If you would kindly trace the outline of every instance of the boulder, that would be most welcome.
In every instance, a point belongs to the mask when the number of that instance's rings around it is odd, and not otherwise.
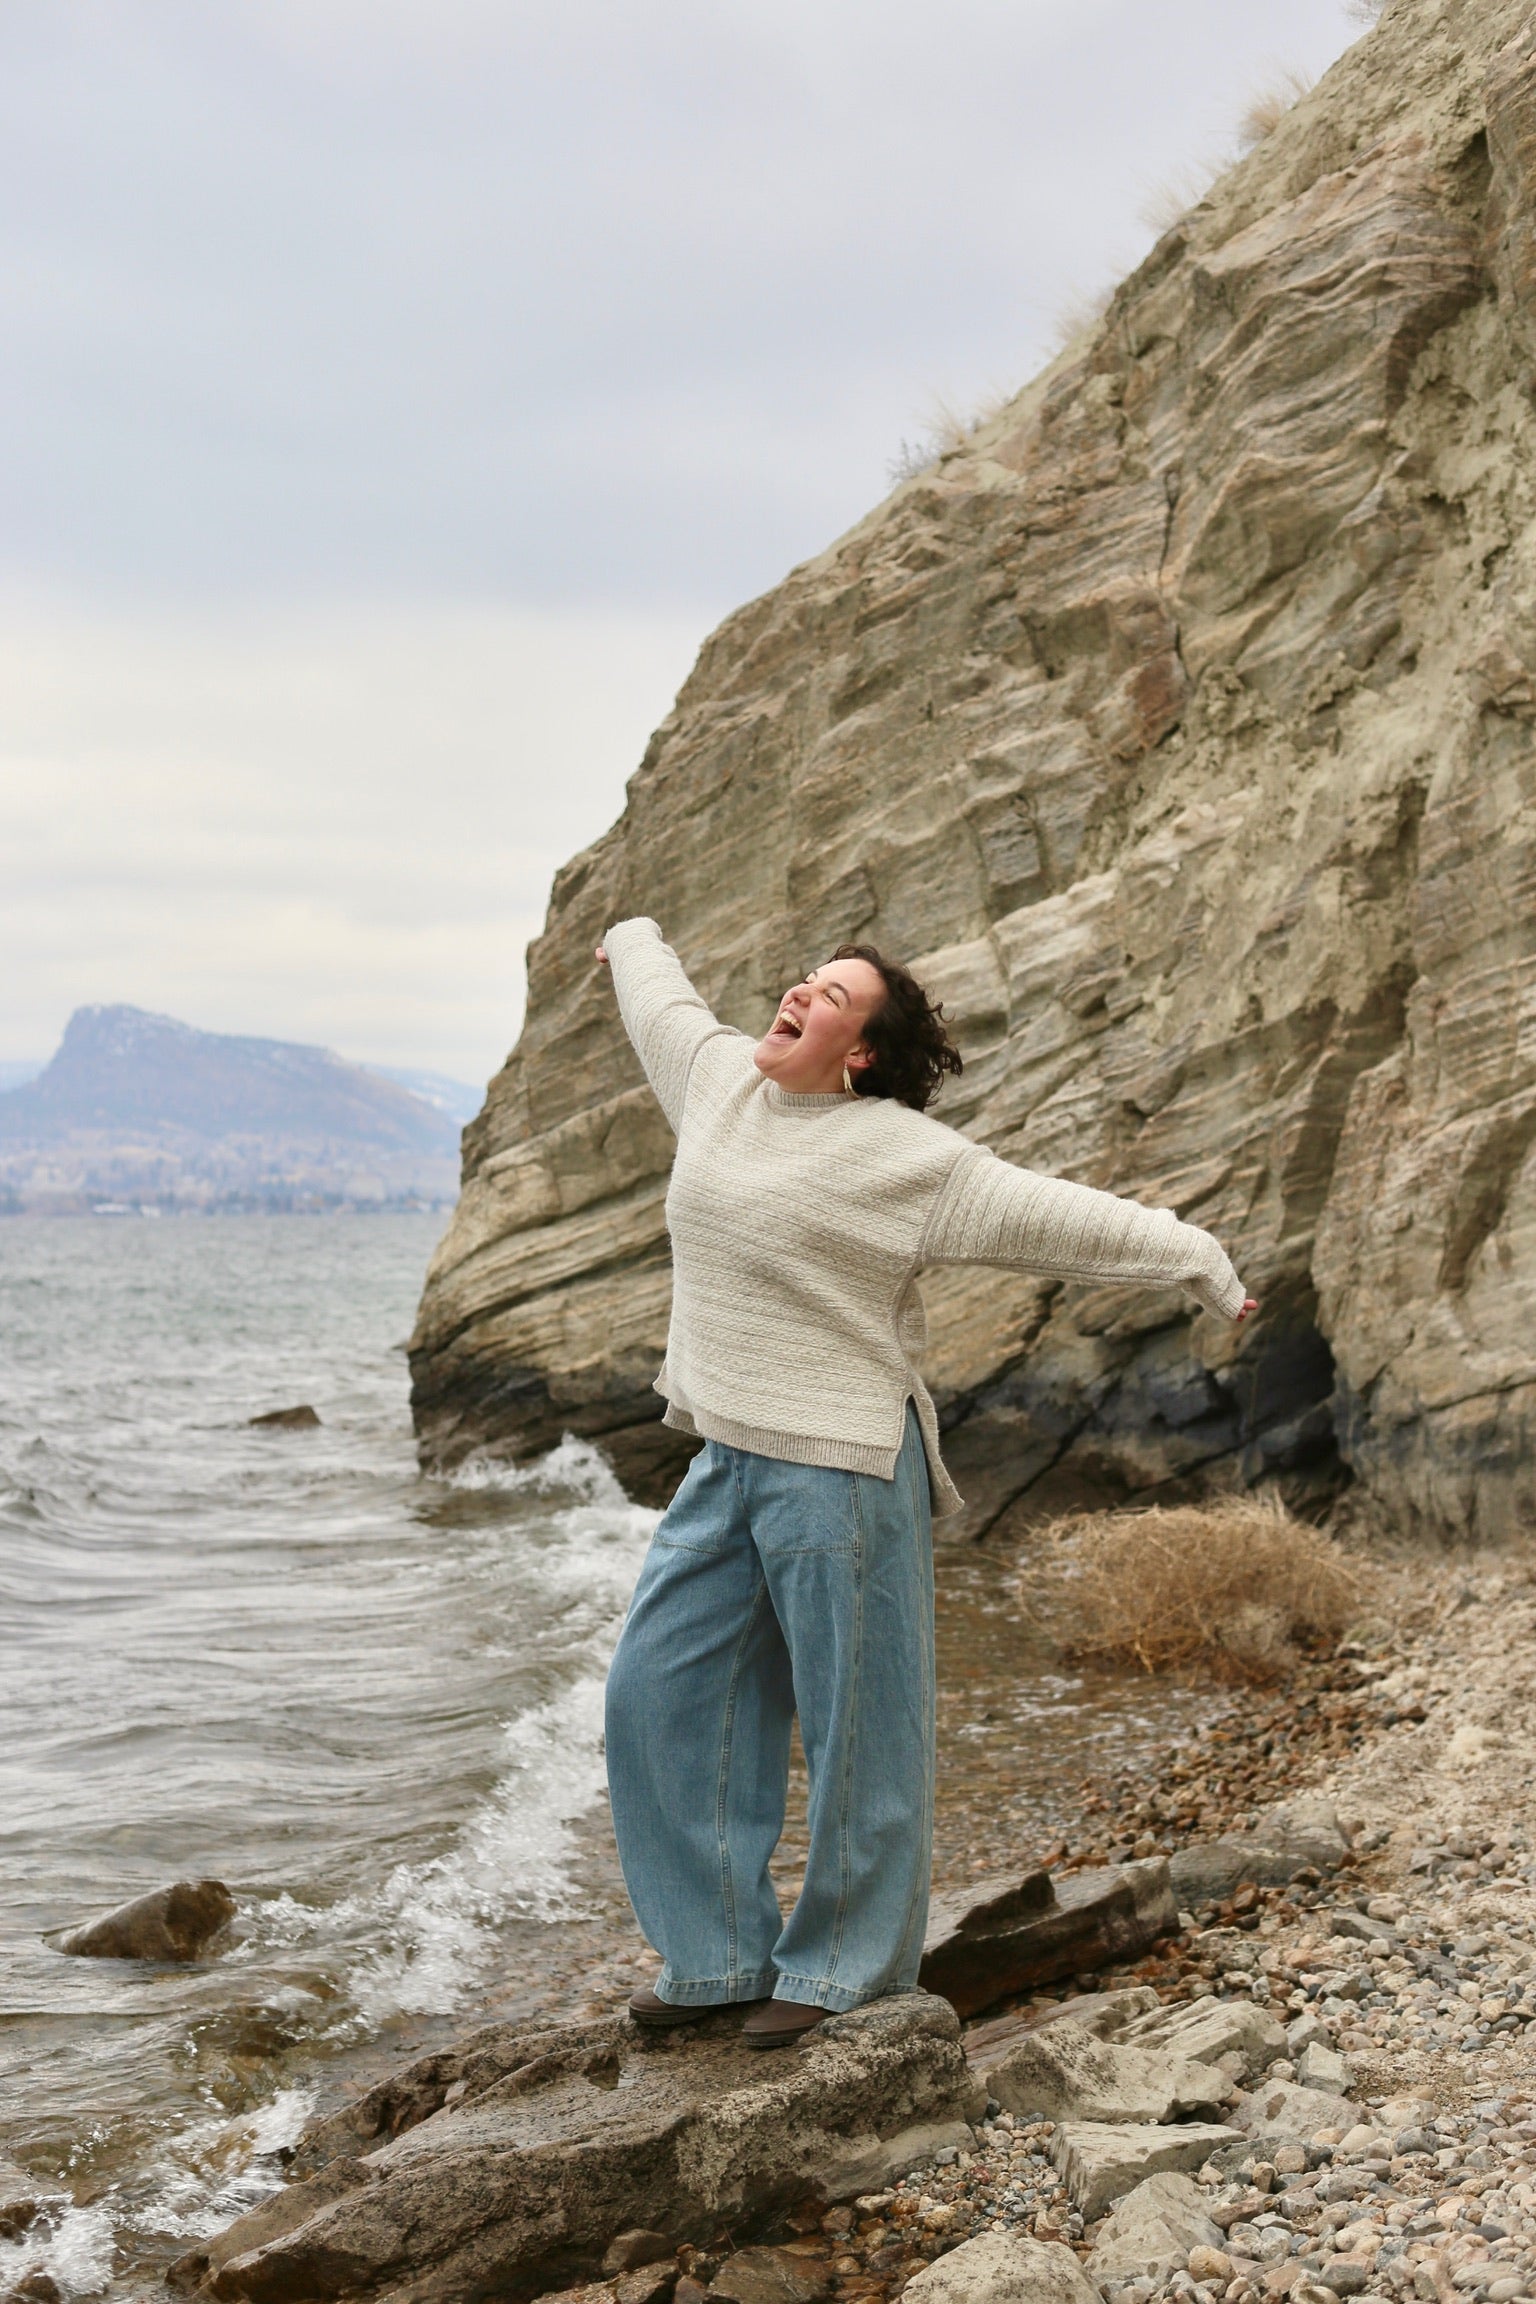
[[[292,1407],[263,1412],[248,1419],[249,1425],[254,1428],[290,1429],[307,1429],[320,1427],[322,1419],[311,1404],[300,1404]]]
[[[1177,1849],[1170,1860],[1170,1873],[1173,1890],[1181,1909],[1194,1912],[1206,1905],[1224,1903],[1244,1883],[1256,1880],[1259,1867],[1253,1845],[1237,1837],[1205,1843],[1191,1843]]]
[[[1292,2083],[1276,2082],[1256,2088],[1234,2111],[1232,2116],[1248,2136],[1270,2142],[1305,2142],[1326,2127],[1344,2132],[1360,2120],[1359,2107],[1340,2095]]]
[[[1160,1937],[1177,1932],[1178,1916],[1166,1858],[1151,1859],[1069,1875],[1055,1881],[1045,1871],[979,1882],[961,1895],[937,1899],[932,1907],[920,1976],[924,1989],[946,1997],[964,2017],[1004,1997],[1074,1974],[1138,1957]]]
[[[1240,1885],[1283,1886],[1303,1871],[1336,1872],[1350,1848],[1331,1802],[1307,1796],[1281,1805],[1260,1816],[1251,1832],[1184,1846],[1169,1860],[1172,1883],[1181,1908],[1195,1910],[1206,1904],[1226,1902]],[[1370,1924],[1371,1940],[1395,1940],[1393,1931]]]
[[[1197,2246],[1221,2247],[1222,2233],[1208,2213],[1208,2197],[1188,2174],[1170,2173],[1152,2175],[1123,2195],[1099,2230],[1085,2268],[1099,2287],[1145,2273],[1160,2281],[1183,2263],[1190,2250]]]
[[[1243,2141],[1239,2131],[1229,2126],[1192,2122],[1173,2126],[1143,2125],[1104,2125],[1082,2122],[1060,2123],[1050,2144],[1051,2157],[1086,2224],[1151,2176],[1167,2172],[1192,2173],[1216,2152]]]
[[[1152,2010],[1128,2020],[1115,2036],[1129,2043],[1173,2051],[1196,2062],[1213,2065],[1232,2057],[1239,2057],[1246,2072],[1256,2075],[1287,2052],[1287,2033],[1277,2021],[1248,1999],[1236,1997],[1228,2000],[1210,1999],[1167,2005],[1157,2003]]]
[[[914,2304],[1101,2304],[1072,2250],[1059,2243],[1034,2241],[1011,2234],[988,2233],[965,2243],[915,2275],[901,2291]]]
[[[1341,1822],[1334,1803],[1322,1795],[1300,1795],[1258,1814],[1250,1837],[1256,1842],[1325,1871],[1337,1870],[1351,1852],[1351,1839]]]
[[[824,2260],[797,2256],[777,2247],[752,2247],[733,2253],[719,2269],[709,2288],[708,2295],[728,2300],[728,2304],[817,2304],[832,2288],[832,2275]]]
[[[675,2252],[675,2243],[668,2235],[642,2227],[628,2230],[617,2235],[605,2251],[602,2268],[605,2274],[614,2275],[627,2272],[671,2257]]]
[[[1114,2124],[1162,2123],[1219,2107],[1230,2089],[1224,2072],[1176,2053],[1121,2044],[1097,2037],[1081,2024],[1061,2023],[1020,2028],[1010,2041],[999,2040],[989,2052],[968,2047],[969,2060],[991,2096],[1010,2112],[1029,2111],[1057,2121],[1069,2119]]]
[[[194,1881],[180,1881],[130,1901],[96,1921],[77,1928],[60,1939],[56,1949],[74,1956],[182,1962],[193,1961],[236,1914],[236,1900],[226,1885],[214,1878]]]
[[[173,2285],[260,2304],[386,2288],[392,2297],[446,2304],[503,2289],[532,2296],[594,2277],[614,2234],[646,2226],[705,2240],[724,2222],[740,2235],[793,2206],[867,2188],[871,2174],[931,2148],[935,2133],[971,2142],[966,2122],[985,2100],[966,2064],[953,2009],[929,1995],[914,1992],[828,2019],[794,2053],[766,2059],[741,2044],[739,2012],[709,2016],[677,2032],[645,2033],[624,2016],[531,2031],[498,2026],[405,2069],[310,2131],[294,2156],[297,2182],[173,2267]]]

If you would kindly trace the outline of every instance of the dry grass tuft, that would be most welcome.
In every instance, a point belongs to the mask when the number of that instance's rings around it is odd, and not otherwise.
[[[965,448],[977,433],[1007,406],[1012,394],[1001,390],[987,394],[966,414],[957,409],[945,397],[935,395],[916,441],[900,440],[897,454],[888,461],[888,475],[892,484],[900,484],[936,467],[944,457]]]
[[[1314,84],[1310,76],[1297,70],[1287,70],[1251,97],[1238,123],[1238,142],[1243,152],[1252,151],[1270,135],[1299,100],[1306,95]]]
[[[1110,285],[1095,291],[1081,293],[1068,299],[1055,316],[1052,332],[1058,351],[1065,351],[1084,341],[1095,332],[1108,310],[1114,291]]]
[[[1225,161],[1208,160],[1202,163],[1191,162],[1148,188],[1140,201],[1138,211],[1143,222],[1160,236],[1177,224],[1206,198],[1226,165]]]
[[[1275,1680],[1297,1661],[1300,1646],[1336,1641],[1358,1609],[1363,1579],[1327,1536],[1293,1517],[1276,1498],[1239,1497],[1206,1505],[1086,1514],[1060,1523],[1052,1533],[1064,1552],[1065,1645],[1077,1658],[1139,1663],[1147,1672],[1200,1666],[1225,1679],[1258,1683]]]

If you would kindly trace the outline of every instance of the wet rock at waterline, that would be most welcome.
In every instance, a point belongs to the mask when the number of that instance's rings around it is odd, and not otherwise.
[[[999,2000],[1070,1975],[1137,1958],[1159,1938],[1177,1932],[1178,1914],[1166,1858],[1153,1858],[1118,1866],[1102,1867],[1054,1880],[1044,1870],[980,1883],[957,1895],[934,1900],[920,1974],[923,1987],[946,1998],[966,2017]]]
[[[632,1489],[666,1494],[689,1449],[657,1422],[670,1281],[663,1204],[673,1141],[627,1044],[592,946],[616,916],[655,915],[726,1023],[759,1033],[782,987],[843,938],[866,937],[903,956],[945,1002],[968,1063],[938,1111],[1009,1158],[1173,1208],[1221,1236],[1265,1309],[1241,1333],[1193,1312],[1182,1295],[960,1268],[925,1278],[929,1371],[973,1534],[995,1521],[1168,1482],[1283,1480],[1317,1494],[1351,1472],[1406,1523],[1469,1538],[1516,1538],[1536,1508],[1536,1058],[1524,1023],[1536,970],[1536,600],[1536,434],[1528,418],[1536,239],[1536,100],[1525,0],[1401,0],[1172,228],[1055,365],[832,544],[715,631],[633,778],[620,822],[557,875],[518,1044],[465,1137],[462,1197],[428,1276],[410,1356],[422,1455],[446,1466],[483,1447],[526,1459],[573,1431],[601,1442]]]
[[[99,1919],[74,1930],[57,1941],[57,1950],[73,1956],[183,1962],[194,1960],[237,1913],[236,1900],[226,1885],[215,1879],[178,1882],[131,1901]]]
[[[615,2234],[655,2223],[683,2238],[727,2222],[737,2229],[802,2200],[860,2194],[932,2151],[966,2141],[985,2097],[966,2064],[953,2009],[919,1992],[829,2019],[794,2053],[767,2059],[740,2044],[740,2013],[708,2017],[675,2033],[645,2034],[624,2017],[527,2033],[501,2027],[418,2063],[310,2133],[294,2159],[302,2180],[178,2264],[174,2284],[252,2303],[374,2290],[447,2304],[506,2284],[529,2296],[594,2277]]]
[[[310,1404],[302,1404],[291,1407],[264,1412],[247,1419],[252,1428],[286,1429],[308,1429],[320,1427],[322,1421],[317,1411]]]
[[[832,2276],[824,2264],[799,2258],[780,2248],[754,2247],[732,2253],[710,2284],[709,2297],[727,2300],[727,2304],[817,2304],[832,2288]]]
[[[16,2163],[0,2156],[0,2239],[16,2239],[35,2221],[49,2191]]]

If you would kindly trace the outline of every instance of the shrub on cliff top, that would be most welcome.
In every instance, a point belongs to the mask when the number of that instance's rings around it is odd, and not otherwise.
[[[1052,1531],[1071,1570],[1065,1593],[1065,1646],[1077,1658],[1136,1663],[1149,1672],[1200,1666],[1225,1679],[1262,1683],[1282,1675],[1304,1647],[1336,1641],[1359,1605],[1361,1578],[1327,1536],[1291,1515],[1277,1498],[1244,1496],[1198,1506],[1115,1511],[1075,1516]]]

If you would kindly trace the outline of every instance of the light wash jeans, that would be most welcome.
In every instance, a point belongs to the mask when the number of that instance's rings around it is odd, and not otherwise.
[[[666,1962],[654,1989],[665,2002],[692,2007],[772,1997],[839,2011],[915,1985],[926,1923],[931,1856],[934,1749],[933,1587],[928,1473],[915,1412],[910,1408],[894,1479],[793,1464],[709,1440],[694,1459],[649,1551],[607,1680],[607,1760],[614,1824],[626,1882],[641,1929]],[[783,1825],[792,1719],[797,1711],[808,1765],[810,1850],[803,1891],[785,1923],[767,1869]]]

